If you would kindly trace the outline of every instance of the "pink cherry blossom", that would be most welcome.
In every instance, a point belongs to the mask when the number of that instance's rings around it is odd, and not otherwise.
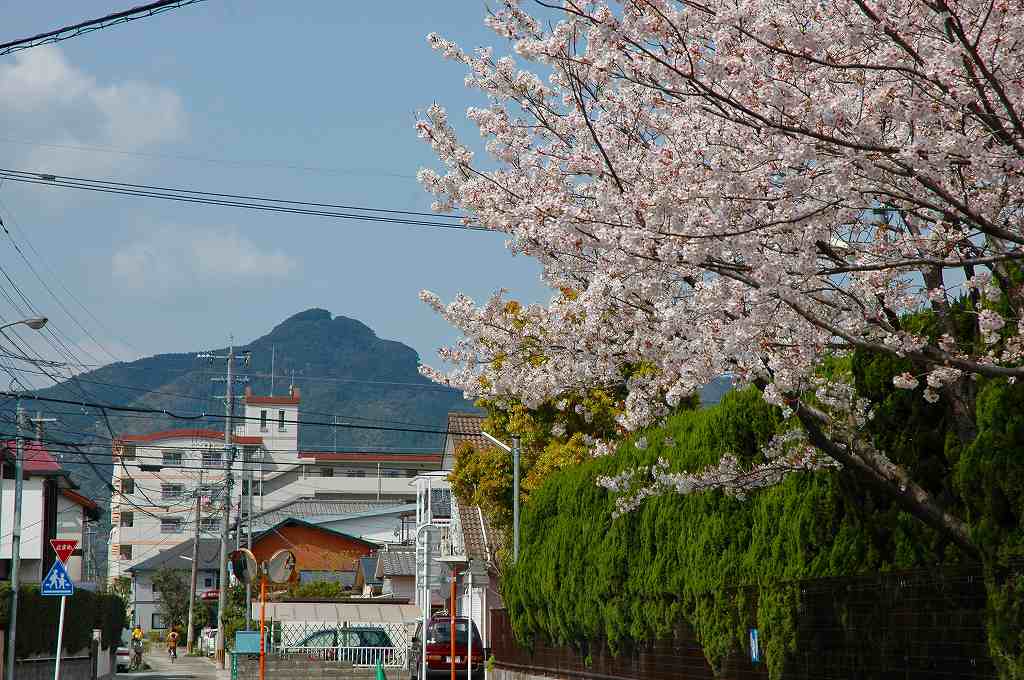
[[[443,375],[426,367],[425,375],[461,388],[471,397],[516,398],[529,405],[595,386],[619,385],[631,370],[620,426],[631,431],[659,421],[683,397],[722,373],[762,387],[768,402],[792,408],[816,448],[913,502],[918,516],[966,545],[965,531],[902,471],[870,448],[832,439],[837,413],[799,400],[812,385],[821,356],[860,348],[904,357],[948,391],[977,376],[1012,378],[1024,375],[1021,320],[1024,292],[1012,288],[1011,268],[1024,258],[1024,14],[1007,2],[891,0],[733,0],[564,3],[561,19],[553,23],[532,16],[515,0],[505,0],[486,21],[513,56],[497,56],[490,48],[468,51],[436,34],[429,39],[436,51],[466,67],[466,86],[479,91],[486,104],[466,112],[484,139],[485,160],[460,139],[442,106],[431,106],[417,123],[417,133],[436,153],[441,167],[419,172],[439,211],[461,211],[483,227],[506,234],[510,251],[537,259],[553,298],[510,315],[502,292],[479,305],[461,295],[446,305],[430,293],[423,298],[464,335],[440,356],[456,367]],[[958,289],[981,307],[1001,298],[1011,314],[980,311],[975,331],[990,345],[981,353],[954,338],[937,341],[905,327],[900,319],[926,309],[945,319]],[[853,403],[840,418],[866,418]],[[896,386],[910,389],[910,379],[900,375]],[[939,398],[929,386],[923,398]]]

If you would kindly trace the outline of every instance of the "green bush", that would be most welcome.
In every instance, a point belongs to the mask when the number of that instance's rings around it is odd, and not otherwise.
[[[667,636],[682,622],[693,628],[713,668],[721,668],[730,655],[743,648],[747,625],[757,622],[772,678],[781,677],[795,642],[800,595],[789,583],[801,579],[879,572],[963,561],[956,548],[844,471],[793,474],[777,486],[762,490],[741,501],[716,491],[684,496],[673,494],[647,499],[637,510],[614,520],[615,496],[596,485],[596,477],[649,466],[664,457],[674,470],[696,470],[715,463],[727,451],[747,463],[759,462],[761,445],[790,424],[753,389],[727,394],[719,406],[671,416],[665,426],[644,432],[648,446],[638,450],[632,439],[621,444],[616,453],[555,474],[531,495],[522,515],[520,562],[503,575],[502,590],[516,636],[526,644],[537,634],[554,643],[573,644],[605,638],[613,649]],[[917,395],[891,389],[891,374],[902,367],[882,364],[862,355],[852,362],[858,378],[879,408],[872,430],[878,445],[922,476],[932,491],[967,512],[972,527],[999,564],[1022,554],[1020,523],[1024,494],[1024,387],[995,381],[979,385],[977,440],[968,446],[947,446],[947,422]],[[1005,667],[1020,665],[1024,640],[1020,633],[1024,610],[1019,604],[1020,581],[1009,581],[996,590],[990,582],[990,645]],[[743,586],[755,589],[756,607],[742,593]]]
[[[79,589],[67,601],[65,614],[63,648],[67,653],[73,653],[89,646],[93,629],[101,629],[101,646],[106,649],[119,645],[122,631],[128,625],[123,601],[115,595]],[[18,625],[16,644],[16,653],[19,658],[54,652],[60,602],[59,598],[41,596],[38,585],[27,585],[19,587]],[[9,583],[0,583],[0,626],[6,627],[9,620],[11,593]]]

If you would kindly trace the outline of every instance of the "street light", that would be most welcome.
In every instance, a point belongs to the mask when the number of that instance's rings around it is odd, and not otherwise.
[[[517,562],[519,554],[520,520],[520,500],[519,496],[520,472],[520,437],[513,437],[513,443],[511,447],[484,431],[480,431],[483,436],[500,448],[513,455],[513,491],[514,495],[513,504],[513,563]]]
[[[19,394],[16,411],[16,435],[15,484],[12,534],[11,569],[11,605],[7,639],[6,680],[14,680],[15,650],[18,601],[21,525],[23,486],[23,472],[22,468],[23,452],[22,426],[24,418],[24,413]],[[0,326],[0,334],[9,341],[4,329],[19,325],[25,325],[34,330],[41,330],[47,323],[47,317],[31,317]],[[25,357],[29,361],[33,361]]]

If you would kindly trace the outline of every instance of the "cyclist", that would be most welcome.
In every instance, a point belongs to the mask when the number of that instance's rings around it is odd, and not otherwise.
[[[166,637],[168,655],[172,662],[177,658],[177,647],[179,635],[173,626],[172,626]]]
[[[142,670],[142,660],[144,633],[140,626],[136,624],[131,633],[131,662],[130,666],[132,670]]]

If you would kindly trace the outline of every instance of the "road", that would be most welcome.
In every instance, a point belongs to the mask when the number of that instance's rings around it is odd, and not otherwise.
[[[202,657],[188,657],[182,653],[172,665],[165,653],[151,653],[146,656],[145,661],[152,669],[133,673],[120,673],[116,675],[116,680],[216,680],[220,677],[224,678],[229,676],[225,675],[219,676],[212,660]]]

